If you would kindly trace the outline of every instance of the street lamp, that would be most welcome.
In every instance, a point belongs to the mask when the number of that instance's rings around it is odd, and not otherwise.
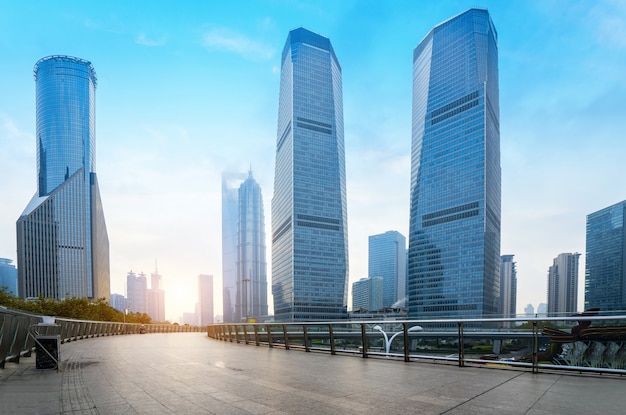
[[[381,326],[377,325],[372,328],[382,333],[384,337],[385,343],[385,350],[387,355],[389,354],[391,345],[394,339],[399,335],[404,333],[404,330],[399,331],[395,333],[389,338],[387,334],[382,328]],[[411,326],[407,331],[407,333],[410,332],[420,331],[424,329],[420,326]]]

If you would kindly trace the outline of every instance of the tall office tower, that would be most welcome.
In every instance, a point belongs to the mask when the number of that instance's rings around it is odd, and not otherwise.
[[[127,305],[129,312],[147,313],[147,279],[144,273],[137,275],[131,270],[127,275],[126,293]]]
[[[347,217],[341,68],[329,39],[299,27],[289,33],[282,55],[274,191],[272,202],[272,289],[276,321],[305,320],[326,320],[347,318],[348,258]]]
[[[392,307],[397,303],[402,301],[406,294],[406,239],[403,235],[396,231],[388,231],[382,234],[368,236],[369,245],[368,250],[368,274],[370,277],[379,276],[383,278],[383,307]]]
[[[120,294],[114,293],[113,292],[110,296],[110,306],[119,311],[124,313],[127,308],[127,302],[126,297]]]
[[[359,309],[363,309],[372,312],[377,311],[383,307],[384,287],[384,279],[381,277],[370,277],[366,278],[362,278],[358,281],[352,284],[352,310],[355,311]]]
[[[535,312],[534,307],[532,304],[527,304],[527,305],[524,309],[524,313],[526,317],[530,317],[531,318],[535,316]]]
[[[96,299],[101,298],[109,299],[110,291],[109,258],[109,243],[95,168],[95,93],[97,81],[95,71],[91,63],[81,59],[65,56],[48,56],[35,63],[34,74],[36,85],[36,130],[38,190],[24,210],[17,222],[17,243],[19,295],[23,297],[43,296],[58,299],[77,297]]]
[[[17,271],[16,267],[12,263],[12,259],[0,258],[0,288],[5,287],[8,292],[14,295],[17,295]]]
[[[235,310],[237,302],[237,261],[238,251],[237,247],[238,241],[238,220],[239,216],[238,211],[239,204],[238,200],[239,188],[241,184],[247,177],[244,173],[223,172],[222,177],[222,274],[223,296],[223,322],[239,322]]]
[[[162,277],[156,268],[155,272],[151,274],[151,282],[150,289],[147,289],[147,313],[154,322],[165,322],[165,316],[164,291],[162,288]]]
[[[599,308],[603,311],[626,311],[626,228],[625,224],[626,212],[626,200],[618,203],[588,215],[586,225],[586,254],[585,277],[585,309],[594,308]]]
[[[516,297],[517,285],[516,262],[513,261],[514,255],[501,255],[500,274],[500,313],[503,318],[516,318]],[[511,322],[507,322],[503,325],[510,328]]]
[[[561,253],[553,261],[553,265],[549,267],[548,276],[548,284],[547,299],[548,297],[547,310],[548,316],[561,316],[577,312],[578,284],[579,253]]]
[[[261,189],[259,185],[254,179],[250,170],[248,177],[240,187],[238,192],[239,210],[238,231],[237,282],[237,299],[236,316],[238,320],[259,317],[268,315],[267,286],[267,271],[264,212]]]
[[[213,275],[204,275],[202,274],[198,276],[198,291],[199,295],[198,310],[196,313],[198,316],[199,324],[203,326],[214,323],[214,310],[213,287]]]
[[[408,271],[408,304],[410,317],[485,317],[497,314],[499,290],[501,187],[497,34],[487,10],[471,9],[434,27],[413,51],[413,118],[410,221]]]

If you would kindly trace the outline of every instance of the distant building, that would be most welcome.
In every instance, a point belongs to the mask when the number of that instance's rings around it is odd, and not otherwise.
[[[487,9],[470,9],[435,26],[413,50],[413,113],[408,280],[408,308],[410,317],[427,318],[495,317],[498,313],[500,265],[501,185],[498,63],[497,33]]]
[[[361,310],[361,311],[365,310],[371,312],[375,312],[383,307],[384,285],[384,281],[382,277],[369,277],[367,278],[363,278],[352,284],[352,311]]]
[[[404,298],[406,294],[406,239],[403,235],[396,231],[388,231],[382,234],[372,235],[368,238],[369,245],[368,252],[368,276],[373,277],[377,276],[382,277],[383,283],[383,307],[392,307]]]
[[[517,285],[516,264],[513,260],[514,255],[501,255],[500,274],[500,313],[503,318],[515,318],[517,313],[516,310],[516,297]],[[505,326],[509,326],[511,324],[505,324]]]
[[[237,302],[235,310],[235,320],[245,320],[249,318],[257,318],[268,315],[267,280],[267,272],[264,211],[261,188],[254,179],[250,170],[248,177],[239,188],[238,195],[237,276]]]
[[[198,278],[199,308],[199,325],[203,326],[213,324],[214,320],[214,310],[213,287],[213,275],[199,275]]]
[[[585,309],[594,308],[599,308],[603,311],[626,311],[626,305],[626,200],[618,203],[588,215],[586,225],[586,253],[585,276]]]
[[[535,317],[535,310],[533,305],[532,304],[528,304],[524,309],[524,313],[526,317],[532,318]]]
[[[110,300],[109,242],[95,167],[96,163],[95,96],[97,81],[96,74],[91,62],[74,57],[55,55],[42,58],[35,64],[36,102],[37,190],[16,223],[18,276],[18,292],[21,297],[35,297],[42,296],[59,300],[72,297]]]
[[[151,274],[151,288],[147,290],[147,313],[154,322],[165,322],[165,310],[164,291],[162,288],[162,277],[155,268],[155,272]]]
[[[548,288],[547,292],[548,304],[548,316],[561,316],[571,314],[577,312],[578,288],[578,283],[579,253],[563,253],[553,260],[553,265],[549,267],[548,276]]]
[[[537,314],[536,312],[537,317],[542,318],[547,317],[548,309],[548,305],[545,303],[539,303],[537,309]]]
[[[112,293],[110,296],[110,306],[119,311],[124,313],[127,307],[127,301],[125,296],[120,294]]]
[[[17,285],[17,281],[18,275],[16,267],[12,264],[13,260],[5,258],[0,258],[0,287],[6,287],[7,291],[12,294],[16,296],[18,295]]]
[[[127,307],[131,313],[147,313],[147,279],[144,273],[137,275],[131,270],[127,275],[127,282],[126,287],[127,291],[126,295],[127,301]]]
[[[195,326],[199,325],[198,322],[198,318],[196,313],[194,312],[183,312],[183,314],[180,320],[180,324],[187,324],[191,326]]]
[[[280,75],[279,109],[275,159],[274,192],[272,202],[272,290],[274,301],[274,313],[276,321],[314,321],[347,319],[348,275],[348,240],[345,159],[343,120],[342,80],[341,67],[329,39],[303,28],[290,31],[282,53]]]
[[[223,297],[223,322],[238,322],[239,318],[237,317],[235,309],[238,302],[237,283],[238,236],[239,204],[239,188],[242,183],[248,176],[244,173],[223,172],[222,175],[222,275]]]

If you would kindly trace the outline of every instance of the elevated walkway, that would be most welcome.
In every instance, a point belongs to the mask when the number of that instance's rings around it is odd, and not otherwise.
[[[212,340],[204,333],[160,333],[156,334],[91,338],[61,345],[61,371],[35,369],[35,356],[24,357],[19,364],[8,362],[0,372],[0,413],[5,414],[263,414],[456,414],[621,414],[626,404],[626,378],[614,375],[539,374],[519,370],[498,370],[488,367],[459,367],[454,365],[405,362],[393,359],[365,359],[355,356],[333,356],[329,354],[253,346]]]

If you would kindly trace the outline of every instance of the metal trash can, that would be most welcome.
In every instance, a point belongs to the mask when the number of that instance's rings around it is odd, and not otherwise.
[[[60,359],[60,335],[44,335],[36,337],[36,369],[57,369],[59,359]]]

